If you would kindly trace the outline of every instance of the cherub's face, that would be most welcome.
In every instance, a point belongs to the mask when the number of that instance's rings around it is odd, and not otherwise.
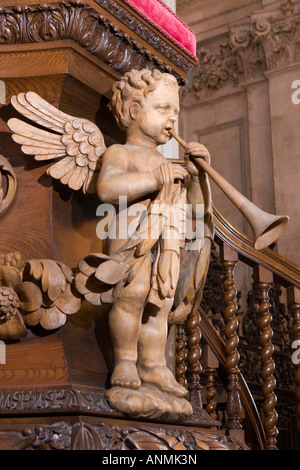
[[[147,94],[137,112],[135,121],[137,129],[143,139],[156,146],[166,143],[170,138],[169,131],[174,127],[179,111],[179,97],[178,88],[165,83],[161,79],[158,83],[154,91]]]

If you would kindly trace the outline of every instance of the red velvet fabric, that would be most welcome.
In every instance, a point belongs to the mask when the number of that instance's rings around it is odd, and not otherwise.
[[[194,32],[161,0],[122,0],[128,5],[136,11],[151,24],[164,34],[181,48],[194,59],[197,60],[196,53],[196,40]]]

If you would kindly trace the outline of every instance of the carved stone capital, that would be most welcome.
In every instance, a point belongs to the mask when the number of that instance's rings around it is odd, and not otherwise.
[[[227,91],[231,86],[231,89],[243,83],[259,79],[263,76],[264,72],[288,66],[299,60],[300,16],[300,4],[294,0],[282,0],[280,6],[275,9],[266,9],[254,12],[245,23],[230,26],[228,35],[222,42],[210,49],[206,48],[203,44],[199,45],[197,54],[199,61],[197,66],[189,73],[188,84],[182,93],[184,105],[190,105],[200,100],[209,99]]]
[[[299,3],[293,0],[282,0],[280,5],[277,9],[257,11],[250,15],[249,23],[232,27],[229,33],[228,42],[233,54],[239,58],[243,71],[245,80],[252,80],[259,77],[265,71],[269,71],[290,65],[298,60],[297,49],[299,43],[300,23],[300,8]]]
[[[228,38],[228,43],[233,55],[236,57],[240,71],[244,81],[250,81],[259,78],[266,69],[265,57],[263,48],[261,44],[253,42],[250,30],[249,25],[244,25],[240,26],[231,27],[231,29]]]

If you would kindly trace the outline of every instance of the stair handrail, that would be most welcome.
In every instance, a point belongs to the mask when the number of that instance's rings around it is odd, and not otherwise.
[[[216,242],[222,242],[226,244],[234,250],[238,252],[240,258],[247,264],[251,266],[260,265],[272,272],[281,285],[285,287],[294,286],[300,289],[300,267],[287,259],[281,256],[270,248],[266,248],[259,251],[254,248],[253,241],[246,235],[231,224],[224,216],[213,202],[213,218],[215,230],[215,236]]]

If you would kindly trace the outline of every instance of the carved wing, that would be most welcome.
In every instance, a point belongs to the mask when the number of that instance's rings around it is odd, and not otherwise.
[[[26,92],[12,97],[11,102],[15,109],[25,117],[49,130],[44,130],[39,127],[35,127],[17,118],[10,119],[7,124],[13,132],[12,139],[23,146],[21,148],[24,153],[35,156],[36,161],[58,159],[47,171],[49,175],[67,185],[74,190],[82,189],[84,193],[94,193],[96,189],[96,183],[101,161],[100,157],[106,149],[102,133],[96,125],[88,120],[71,116],[62,112],[33,92]]]

